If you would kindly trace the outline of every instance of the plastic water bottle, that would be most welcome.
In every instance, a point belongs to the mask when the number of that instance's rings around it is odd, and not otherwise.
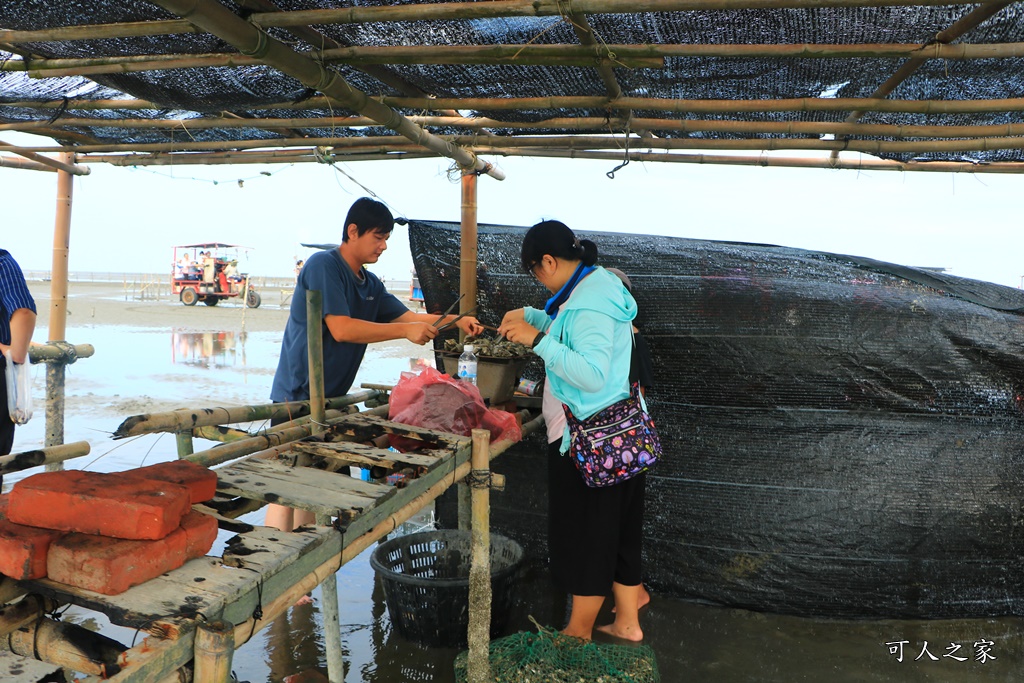
[[[477,383],[477,375],[478,361],[472,344],[466,344],[462,353],[459,358],[458,367],[458,378],[476,385]]]

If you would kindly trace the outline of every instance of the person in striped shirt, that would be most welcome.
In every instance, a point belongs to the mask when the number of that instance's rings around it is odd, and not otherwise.
[[[26,283],[20,266],[6,250],[0,249],[0,374],[6,373],[7,354],[15,364],[28,363],[28,350],[36,320],[36,305]],[[9,454],[12,450],[15,424],[9,416],[6,381],[0,381],[0,455]]]

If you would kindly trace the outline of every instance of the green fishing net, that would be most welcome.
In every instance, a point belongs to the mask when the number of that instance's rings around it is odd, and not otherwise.
[[[660,679],[654,651],[646,645],[619,645],[593,642],[562,635],[558,632],[540,628],[537,633],[520,632],[492,641],[489,648],[489,659],[494,683],[658,683]],[[457,683],[468,683],[468,651],[463,651],[455,659],[455,679]]]

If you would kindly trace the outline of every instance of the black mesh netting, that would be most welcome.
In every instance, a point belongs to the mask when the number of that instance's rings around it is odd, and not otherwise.
[[[537,633],[520,632],[492,641],[489,646],[490,679],[496,683],[572,683],[579,682],[612,683],[659,683],[661,679],[653,649],[644,645],[625,645],[591,642],[563,635],[540,627]],[[469,652],[463,651],[455,658],[455,683],[466,683],[470,680]]]
[[[1010,288],[867,259],[772,246],[605,233],[580,233],[598,242],[602,265],[619,267],[631,277],[640,310],[639,325],[650,343],[657,381],[649,399],[667,454],[649,479],[645,571],[652,586],[687,598],[778,612],[844,617],[960,617],[1024,613],[1024,389],[1024,293]],[[506,310],[528,304],[540,306],[550,294],[519,268],[519,250],[524,227],[479,227],[479,319],[495,325]],[[496,501],[495,523],[527,548],[545,548],[543,444],[535,438],[500,465],[514,471],[516,492]],[[428,310],[444,309],[458,293],[459,234],[457,224],[413,221],[408,231]],[[538,378],[543,369],[534,364],[526,374]]]
[[[129,144],[178,141],[187,126],[187,113],[218,113],[226,110],[243,118],[294,117],[288,105],[306,100],[313,92],[296,80],[269,66],[181,68],[67,78],[41,78],[20,72],[0,72],[0,104],[55,102],[51,108],[0,107],[0,123],[67,117],[79,119],[126,118],[185,119],[182,131],[86,126],[70,131],[96,141]],[[667,12],[645,11],[588,15],[595,37],[602,45],[691,44],[927,44],[976,9],[971,5],[774,8]],[[902,66],[903,59],[668,57],[662,63],[614,68],[623,96],[659,99],[716,100],[870,96]],[[332,61],[332,67],[355,88],[370,96],[423,95],[468,98],[512,98],[605,95],[607,88],[595,68],[557,65],[501,64],[405,64],[345,65]],[[417,21],[377,21],[315,25],[316,33],[269,25],[267,34],[303,52],[340,47],[426,46],[579,45],[579,40],[567,16],[486,17]],[[1022,96],[1021,57],[994,59],[930,60],[900,83],[891,96],[897,99],[958,101],[1013,98]],[[176,31],[157,35],[71,40],[59,37],[16,44],[17,51],[35,57],[59,59],[140,55],[230,53],[236,50],[215,35]],[[80,2],[41,2],[37,0],[0,1],[0,29],[39,30],[78,25],[169,20],[175,17],[154,4],[119,0]],[[1020,122],[1020,111],[979,111],[958,114],[870,112],[862,122],[901,125],[997,125]],[[1012,2],[956,39],[963,44],[1024,42],[1024,5]],[[849,112],[780,111],[746,115],[635,110],[634,118],[743,119],[776,123],[843,121]],[[117,98],[139,98],[154,103],[155,111],[59,107],[64,97],[76,100],[101,99],[95,84],[118,91]],[[522,121],[572,115],[605,116],[608,111],[550,109],[526,104],[516,111],[463,109],[501,120]],[[979,161],[1021,161],[1024,149],[939,150],[916,155],[921,160],[970,158]],[[188,131],[199,141],[295,137],[295,131],[224,128],[215,132]],[[793,137],[779,133],[767,134],[658,130],[657,137],[682,138]],[[357,129],[300,128],[302,136],[360,136],[388,134],[380,125]],[[273,4],[284,11],[338,8],[333,0],[280,0]],[[250,17],[253,5],[227,0],[222,4],[240,16]],[[308,117],[350,115],[350,111],[325,108],[305,111]],[[386,0],[360,0],[358,7],[421,3]],[[878,156],[905,162],[915,157],[911,152],[886,152]],[[537,134],[551,131],[526,129],[516,133]],[[0,63],[14,56],[0,49]],[[868,140],[894,140],[890,137],[861,136]]]

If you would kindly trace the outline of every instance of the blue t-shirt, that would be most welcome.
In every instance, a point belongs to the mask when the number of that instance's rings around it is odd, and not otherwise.
[[[8,344],[12,341],[11,337],[10,318],[16,310],[23,308],[36,312],[35,302],[27,286],[21,269],[15,260],[6,250],[0,249],[0,343]]]
[[[322,292],[323,315],[340,315],[371,322],[388,323],[409,311],[394,295],[387,292],[380,280],[365,268],[361,270],[362,279],[356,276],[342,258],[337,248],[313,254],[306,262],[298,277],[283,338],[280,357],[271,392],[271,400],[277,402],[309,399],[308,354],[306,323],[307,290],[318,290]],[[322,321],[325,397],[342,396],[349,391],[364,355],[367,344],[336,342]]]

